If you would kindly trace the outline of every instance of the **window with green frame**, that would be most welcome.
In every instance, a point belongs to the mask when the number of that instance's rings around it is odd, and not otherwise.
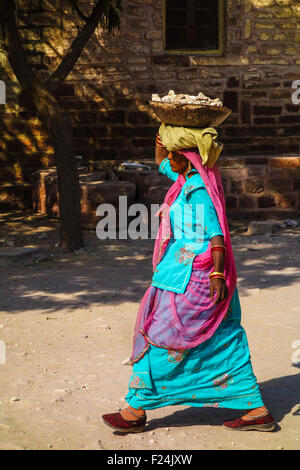
[[[186,52],[220,55],[223,53],[224,39],[224,0],[164,0],[164,19],[165,49],[169,51]]]

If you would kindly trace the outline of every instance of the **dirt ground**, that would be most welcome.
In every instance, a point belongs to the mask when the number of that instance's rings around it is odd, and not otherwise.
[[[158,449],[238,449],[300,449],[300,380],[299,376],[300,348],[299,296],[300,282],[300,228],[282,228],[273,235],[246,235],[244,223],[232,225],[232,240],[237,263],[239,292],[242,308],[242,323],[247,333],[254,372],[258,379],[266,405],[270,408],[278,423],[276,431],[270,433],[254,432],[232,432],[221,427],[222,421],[240,415],[241,411],[193,408],[180,406],[162,408],[148,412],[148,424],[144,433],[138,434],[119,435],[102,424],[101,415],[123,407],[131,367],[122,363],[130,355],[133,329],[139,303],[151,280],[153,240],[98,240],[94,231],[85,231],[86,248],[75,254],[67,252],[57,246],[58,238],[57,222],[28,212],[17,212],[0,215],[1,228],[0,243],[4,246],[37,246],[42,250],[32,264],[24,265],[20,262],[0,268],[0,339],[6,346],[6,364],[0,364],[0,449],[105,449],[109,450]]]

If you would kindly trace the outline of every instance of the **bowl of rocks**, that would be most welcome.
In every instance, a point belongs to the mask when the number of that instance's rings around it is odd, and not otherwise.
[[[192,96],[184,94],[177,94],[171,89],[168,94],[160,98],[158,94],[153,94],[152,99],[148,101],[156,116],[165,124],[177,126],[202,128],[216,126],[223,122],[230,114],[231,110],[223,106],[223,105],[219,98],[213,99],[206,96],[201,92],[196,96]]]

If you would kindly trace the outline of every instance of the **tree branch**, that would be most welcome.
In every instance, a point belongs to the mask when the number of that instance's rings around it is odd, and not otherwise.
[[[27,61],[26,54],[22,46],[21,40],[18,31],[15,14],[16,9],[14,1],[0,0],[0,19],[4,32],[5,38],[3,39],[4,49],[7,55],[11,67],[22,88],[26,92],[30,92],[33,87],[33,83],[36,82],[36,78],[30,66]]]
[[[77,4],[77,1],[75,0],[68,0],[71,5],[72,5],[74,9],[77,13],[80,18],[86,22],[88,20],[88,16],[84,15],[83,13]]]
[[[60,85],[71,71],[81,54],[83,49],[94,32],[103,14],[106,12],[110,2],[109,0],[98,0],[91,14],[87,19],[85,24],[74,40],[70,48],[70,52],[65,55],[60,64],[47,81],[48,85],[53,93]]]

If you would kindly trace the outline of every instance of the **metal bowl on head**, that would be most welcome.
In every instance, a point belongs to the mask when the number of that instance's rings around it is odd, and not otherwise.
[[[217,126],[223,122],[232,112],[230,109],[221,106],[184,104],[176,103],[168,103],[149,100],[149,104],[157,116],[164,124],[168,124],[176,126],[191,127],[203,128]]]

